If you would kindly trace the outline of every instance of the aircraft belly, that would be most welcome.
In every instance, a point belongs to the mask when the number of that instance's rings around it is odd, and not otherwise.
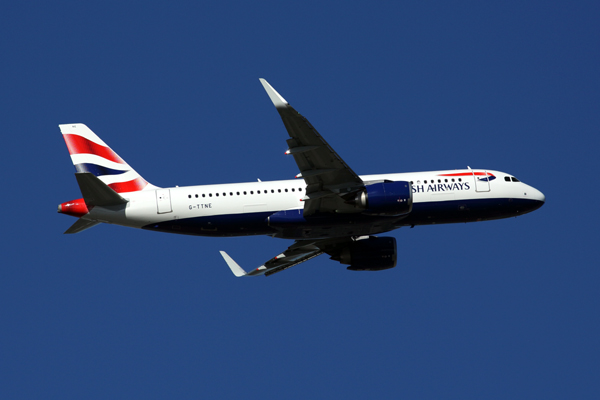
[[[367,236],[385,232],[392,230],[396,226],[390,221],[386,223],[379,223],[343,225],[304,226],[280,228],[273,236],[280,238],[299,240],[306,239],[322,239],[342,237]]]
[[[406,219],[400,221],[402,226],[470,222],[490,220],[512,217],[521,215],[533,211],[541,206],[543,202],[528,199],[512,198],[484,198],[482,199],[469,199],[446,201],[440,201],[418,202],[413,203],[413,210]]]
[[[216,215],[177,219],[147,225],[142,228],[145,229],[173,233],[204,236],[224,237],[237,236],[266,235],[274,234],[274,230],[268,226],[266,220],[273,212],[266,212]]]
[[[269,225],[276,230],[275,237],[300,240],[303,239],[327,238],[370,235],[393,230],[399,217],[390,217],[374,216],[359,214],[335,214],[323,213],[306,217],[303,217],[301,210],[292,210],[292,215],[287,215],[281,216],[282,212],[275,214],[269,218]],[[296,217],[292,216],[297,213]]]
[[[143,227],[144,229],[183,234],[203,236],[216,236],[220,237],[229,236],[269,235],[280,238],[295,239],[304,239],[370,235],[388,231],[394,229],[397,218],[384,217],[380,218],[358,215],[351,217],[347,215],[337,215],[314,218],[300,224],[291,224],[273,227],[268,224],[268,218],[275,212],[269,211],[267,212],[215,215],[182,219],[175,219],[149,224]]]
[[[389,231],[404,226],[483,221],[504,218],[521,215],[539,208],[544,203],[533,200],[512,198],[485,198],[481,199],[419,202],[414,203],[412,212],[404,217],[377,217],[358,214],[323,214],[300,221],[280,222],[276,224],[269,224],[269,218],[275,214],[273,211],[247,213],[214,215],[170,220],[144,225],[144,229],[183,234],[203,236],[216,236],[220,237],[233,236],[269,235],[274,237],[299,240],[304,239],[318,239],[338,237],[371,235]]]

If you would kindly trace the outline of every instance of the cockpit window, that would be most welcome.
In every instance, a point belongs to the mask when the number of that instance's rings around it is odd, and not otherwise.
[[[505,181],[510,182],[511,180],[509,176],[505,176],[504,179]]]
[[[512,182],[520,182],[517,178],[513,177],[511,177]]]

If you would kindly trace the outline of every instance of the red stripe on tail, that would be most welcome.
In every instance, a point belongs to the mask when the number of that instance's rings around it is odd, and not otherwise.
[[[117,182],[107,185],[111,188],[117,193],[130,192],[139,191],[143,189],[148,183],[147,181],[140,177],[133,180],[125,182]]]
[[[126,164],[112,149],[95,143],[87,139],[77,135],[69,134],[64,134],[63,137],[67,145],[70,155],[79,154],[93,154],[114,162],[122,164]]]

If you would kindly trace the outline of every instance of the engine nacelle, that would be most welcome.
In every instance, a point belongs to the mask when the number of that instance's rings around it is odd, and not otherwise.
[[[368,237],[370,238],[355,241],[350,243],[347,247],[343,248],[337,257],[331,257],[343,264],[349,264],[348,270],[361,271],[377,271],[392,268],[396,266],[397,260],[396,239],[392,237]]]
[[[364,191],[358,194],[355,199],[355,204],[360,207],[365,209],[364,213],[375,215],[392,216],[397,216],[411,213],[413,202],[412,188],[409,182],[405,181],[390,181],[377,183],[366,186]]]

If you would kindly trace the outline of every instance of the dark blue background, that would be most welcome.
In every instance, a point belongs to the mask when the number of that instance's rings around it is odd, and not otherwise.
[[[596,398],[600,397],[598,190],[597,180],[600,115],[600,15],[598,2],[502,2],[491,6],[480,2],[275,2],[31,2],[6,2],[0,15],[3,223],[0,298],[0,398],[498,398]],[[57,204],[80,197],[72,165],[57,124],[84,122],[148,180],[158,187],[292,178],[298,171],[293,159],[285,156],[287,132],[257,78],[264,77],[309,120],[358,174],[465,168],[488,168],[508,172],[545,193],[548,202],[540,210],[519,218],[492,222],[402,229],[393,233],[399,245],[399,267],[378,273],[355,273],[323,256],[269,278],[235,279],[217,251],[225,250],[245,268],[256,267],[292,243],[266,237],[220,239],[177,236],[103,225],[76,235],[61,234],[76,220],[56,213]]]

